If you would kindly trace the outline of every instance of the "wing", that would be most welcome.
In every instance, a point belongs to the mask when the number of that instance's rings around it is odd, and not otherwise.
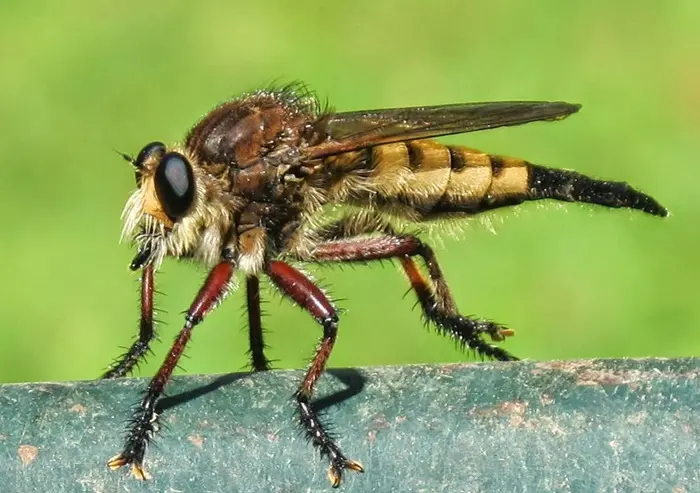
[[[339,113],[328,115],[319,120],[319,124],[326,127],[318,130],[329,138],[318,145],[307,148],[304,153],[307,158],[312,159],[377,145],[409,140],[428,138],[522,124],[537,121],[552,121],[562,119],[578,111],[581,105],[562,102],[519,102],[496,102],[457,104],[436,106],[374,110]]]

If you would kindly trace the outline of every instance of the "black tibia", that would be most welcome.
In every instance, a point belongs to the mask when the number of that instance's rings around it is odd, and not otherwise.
[[[357,462],[346,458],[330,435],[312,407],[311,402],[316,382],[324,370],[336,339],[338,323],[338,315],[333,305],[324,293],[313,282],[292,266],[282,261],[271,261],[266,268],[266,272],[270,278],[283,293],[312,315],[323,326],[323,335],[303,381],[295,394],[301,424],[310,440],[330,462],[328,474],[332,484],[335,488],[341,483],[343,471],[347,469],[363,472],[362,466]]]
[[[153,269],[153,265],[149,264],[143,268],[141,283],[141,308],[139,332],[138,338],[126,352],[111,367],[108,371],[103,374],[102,378],[116,378],[123,377],[129,374],[133,369],[145,356],[150,350],[149,345],[155,335],[154,331],[153,318],[154,274]]]
[[[402,265],[417,296],[426,320],[435,324],[439,332],[451,336],[461,345],[472,349],[482,356],[502,361],[514,361],[518,359],[502,348],[487,343],[481,338],[481,334],[487,334],[495,341],[502,341],[508,336],[513,335],[513,331],[502,326],[487,320],[469,318],[458,313],[454,309],[445,308],[439,297],[437,289],[433,289],[421,273],[413,258],[406,256],[400,258]]]
[[[265,371],[270,369],[270,363],[264,353],[266,346],[264,343],[264,332],[262,326],[262,319],[259,280],[258,276],[248,276],[246,280],[247,296],[247,306],[249,330],[249,355],[251,359],[251,366],[254,371]]]
[[[317,262],[364,262],[372,260],[395,258],[399,259],[417,296],[426,320],[435,324],[440,332],[452,337],[461,344],[477,351],[480,355],[503,361],[517,360],[517,358],[501,348],[486,343],[481,337],[486,333],[494,341],[501,341],[514,332],[490,321],[465,317],[457,312],[456,306],[432,249],[413,236],[387,235],[375,237],[359,236],[325,242],[318,245],[307,260]],[[420,256],[424,262],[430,277],[429,281],[425,279],[412,257]]]
[[[576,172],[572,171],[548,168],[530,164],[530,193],[532,199],[549,198],[563,201],[591,203],[614,208],[626,207],[639,210],[651,214],[664,217],[668,215],[668,211],[653,198],[633,188],[628,183],[596,180]]]
[[[127,464],[132,464],[132,473],[139,479],[147,479],[148,475],[143,468],[143,461],[147,445],[158,430],[156,405],[191,336],[192,330],[203,318],[226,294],[233,271],[233,265],[228,262],[221,262],[213,268],[187,313],[184,326],[179,334],[160,368],[149,384],[144,397],[134,413],[128,431],[123,452],[108,461],[108,467],[115,469]]]

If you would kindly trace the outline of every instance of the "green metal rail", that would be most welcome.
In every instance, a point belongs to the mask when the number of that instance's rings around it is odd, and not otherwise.
[[[345,453],[365,465],[365,474],[347,473],[340,492],[658,492],[678,493],[700,491],[700,359],[653,359],[388,367],[332,371],[321,380],[318,404],[333,424]],[[0,492],[172,492],[330,492],[325,466],[297,428],[291,396],[303,373],[296,371],[275,371],[264,374],[178,377],[171,384],[161,421],[163,428],[147,455],[146,466],[154,479],[141,484],[124,470],[108,471],[105,461],[120,450],[123,427],[146,382],[142,380],[0,385]]]

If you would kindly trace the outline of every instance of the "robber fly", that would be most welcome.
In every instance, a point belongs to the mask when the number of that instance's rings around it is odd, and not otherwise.
[[[668,213],[656,200],[622,182],[597,180],[573,171],[547,168],[518,158],[489,154],[474,149],[423,139],[539,121],[558,121],[578,111],[581,106],[562,102],[491,102],[337,113],[321,107],[315,97],[297,84],[281,88],[257,91],[223,103],[208,113],[188,133],[183,144],[148,143],[135,158],[123,155],[134,166],[138,188],[129,198],[124,211],[123,237],[133,240],[139,250],[129,268],[142,271],[140,333],[137,341],[103,376],[110,379],[127,375],[148,351],[154,335],[153,316],[154,275],[165,257],[192,258],[211,269],[185,316],[184,326],[133,415],[123,451],[107,463],[113,470],[129,463],[136,478],[147,479],[143,464],[146,446],[158,429],[156,405],[196,325],[232,290],[232,277],[241,271],[246,280],[251,366],[255,372],[271,368],[264,351],[258,278],[265,275],[282,293],[309,313],[322,328],[322,337],[294,399],[303,430],[330,464],[328,474],[332,486],[339,486],[344,470],[364,471],[359,462],[346,458],[311,405],[315,384],[323,372],[336,340],[339,318],[332,299],[293,264],[297,263],[366,262],[384,259],[398,259],[407,276],[426,320],[441,332],[484,357],[505,361],[518,359],[489,341],[501,342],[514,332],[492,322],[465,316],[459,313],[432,248],[410,231],[410,224],[473,215],[531,200],[550,199],[635,209],[661,217]],[[329,209],[344,205],[344,216],[330,216]]]

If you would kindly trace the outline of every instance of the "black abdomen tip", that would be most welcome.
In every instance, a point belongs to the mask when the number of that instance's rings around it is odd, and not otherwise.
[[[614,208],[629,208],[639,210],[646,213],[662,217],[668,216],[668,210],[652,197],[641,192],[624,182],[603,181],[594,179],[573,171],[553,169],[532,165],[530,175],[530,192],[534,199],[550,198],[562,201],[591,203]]]
[[[646,196],[650,202],[650,207],[644,210],[645,212],[662,217],[666,217],[669,215],[669,211],[655,200],[652,197]]]

